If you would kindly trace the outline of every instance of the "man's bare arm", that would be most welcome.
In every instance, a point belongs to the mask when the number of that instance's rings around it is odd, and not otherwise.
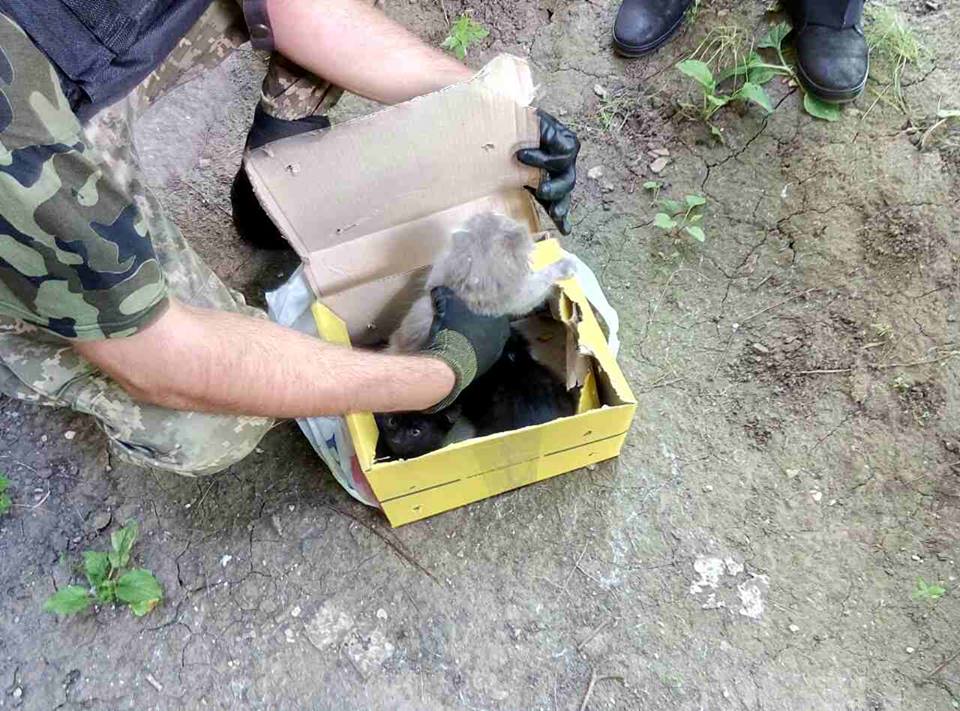
[[[470,69],[438,49],[428,46],[411,33],[363,0],[268,0],[268,10],[276,49],[289,59],[308,70],[350,91],[384,103],[397,103],[467,79],[473,74]]]
[[[189,307],[174,301],[162,316],[142,332],[130,337],[73,344],[78,352],[115,379],[134,399],[174,409],[280,417],[301,417],[361,411],[383,412],[426,409],[443,399],[454,388],[455,376],[447,364],[432,357],[391,355],[339,347],[269,322],[237,314]]]

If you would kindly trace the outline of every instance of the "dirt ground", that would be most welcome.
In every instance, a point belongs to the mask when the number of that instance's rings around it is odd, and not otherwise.
[[[890,101],[880,60],[870,90],[836,124],[814,121],[801,110],[798,90],[774,79],[774,114],[728,107],[717,115],[724,145],[676,108],[691,95],[672,65],[692,52],[709,28],[736,23],[758,38],[772,20],[760,2],[704,1],[696,21],[657,55],[636,61],[618,60],[609,49],[615,2],[395,0],[387,10],[435,45],[445,36],[445,17],[469,8],[492,33],[469,59],[475,67],[502,50],[532,57],[540,85],[539,104],[579,130],[583,142],[570,248],[595,269],[622,318],[622,364],[639,397],[640,411],[621,458],[396,530],[340,490],[292,423],[277,426],[249,459],[216,477],[193,481],[110,462],[101,433],[84,417],[0,399],[0,467],[10,479],[15,508],[0,520],[0,709],[425,709],[926,710],[960,708],[960,342],[960,130],[942,127],[920,148],[912,126],[930,127],[938,106],[960,108],[960,7],[950,0],[899,4],[930,55],[903,75],[908,117]],[[227,194],[257,95],[263,60],[246,48],[210,74],[159,102],[138,126],[140,151],[171,212],[220,275],[256,302],[294,266],[289,256],[256,252],[238,242],[230,222]],[[71,582],[82,549],[108,546],[110,532],[129,517],[142,524],[138,561],[158,574],[167,599],[143,620],[113,608],[60,621],[40,608],[56,587]],[[706,243],[676,243],[651,225],[655,210],[642,186],[662,148],[664,196],[705,195]],[[914,599],[919,577],[947,588],[939,600]],[[366,102],[345,100],[337,119],[370,110]]]

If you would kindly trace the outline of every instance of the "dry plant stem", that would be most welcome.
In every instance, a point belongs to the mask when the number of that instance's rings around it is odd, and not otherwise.
[[[865,366],[878,369],[904,368],[935,364],[942,364],[960,354],[960,351],[950,351],[935,358],[899,363],[869,363]],[[827,369],[819,369],[796,371],[796,375],[836,374],[852,372],[852,367],[845,368]]]
[[[416,568],[439,585],[440,581],[427,569],[408,553],[398,544],[393,541],[387,536],[373,527],[352,514],[332,506],[324,505],[324,507],[342,516],[350,519],[362,526],[379,538],[393,550],[396,555],[404,561]]]
[[[591,677],[582,702],[580,707],[580,711],[585,711],[593,692],[595,686],[598,682],[611,679],[623,681],[623,676],[613,675],[598,676],[595,670],[591,672]]]
[[[782,301],[760,310],[754,313],[740,321],[741,325],[767,312],[778,308],[806,295],[819,290],[819,289],[815,287],[796,294]]]
[[[580,651],[591,641],[608,625],[613,621],[613,617],[609,617],[602,622],[577,645],[577,650]]]
[[[952,662],[957,659],[960,655],[960,649],[948,657],[942,662],[932,671],[927,675],[926,680],[930,679],[938,674]]]

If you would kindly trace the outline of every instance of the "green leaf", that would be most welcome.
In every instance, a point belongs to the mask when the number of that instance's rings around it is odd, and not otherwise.
[[[117,596],[117,581],[107,579],[97,586],[95,590],[96,597],[99,602],[104,604],[116,602]]]
[[[708,124],[710,129],[711,134],[721,143],[724,143],[724,139],[722,129],[713,124]]]
[[[737,93],[738,97],[751,101],[762,107],[768,113],[772,113],[773,108],[769,98],[764,89],[760,86],[751,82],[746,82],[740,88]]]
[[[688,233],[692,237],[701,243],[705,242],[706,236],[703,229],[701,227],[694,225],[689,225],[684,227],[684,231]]]
[[[771,28],[768,32],[756,45],[759,48],[769,48],[778,50],[782,45],[785,38],[791,31],[791,26],[785,22],[781,22]]]
[[[694,224],[700,222],[703,218],[703,214],[697,213],[689,216],[687,220],[688,223]]]
[[[152,609],[162,599],[162,591],[158,582],[151,572],[144,569],[134,569],[121,576],[117,582],[116,594],[118,599],[131,605],[135,615],[141,616]]]
[[[135,616],[141,617],[152,611],[156,606],[158,602],[157,600],[152,600],[136,603],[132,603],[128,606]]]
[[[44,602],[43,610],[62,615],[68,615],[80,612],[88,608],[92,602],[88,592],[85,588],[74,585],[69,585],[60,589]]]
[[[10,496],[5,493],[9,485],[9,480],[4,475],[0,474],[0,515],[6,514],[12,506],[12,501]]]
[[[809,93],[805,93],[803,105],[808,114],[821,119],[832,122],[840,119],[841,114],[841,110],[839,105],[827,103],[820,100],[813,96]]]
[[[464,59],[466,55],[466,51],[465,49],[458,39],[451,36],[448,36],[440,45],[441,48],[452,52],[459,59]]]
[[[110,555],[110,561],[116,569],[128,565],[131,550],[138,536],[138,526],[137,522],[131,520],[128,524],[119,530],[112,533],[111,540],[114,555]]]
[[[678,225],[668,214],[660,212],[656,214],[654,218],[654,225],[661,229],[668,230],[672,230]]]
[[[747,80],[751,83],[759,85],[765,84],[772,80],[778,73],[777,71],[766,67],[756,67],[750,69],[747,74]]]
[[[108,554],[104,552],[94,551],[87,550],[83,553],[84,561],[84,569],[85,575],[91,587],[96,588],[102,584],[107,578],[110,572],[110,564]]]
[[[664,199],[659,201],[661,206],[669,213],[672,215],[685,211],[684,206],[678,201],[670,199]]]
[[[711,93],[706,95],[707,101],[717,109],[718,109],[726,105],[730,100],[732,98],[724,95],[715,95]]]
[[[676,67],[679,71],[695,80],[711,94],[715,92],[716,84],[712,72],[707,64],[699,60],[687,59],[677,64]]]
[[[642,187],[647,190],[656,190],[662,187],[662,183],[658,181],[645,181]]]
[[[706,204],[706,199],[699,195],[685,195],[685,201],[688,207],[692,208]]]
[[[461,60],[465,58],[468,49],[471,45],[488,36],[490,31],[474,20],[468,15],[463,15],[450,27],[450,33],[441,44],[441,48],[449,50]]]
[[[946,592],[945,588],[937,584],[930,584],[925,581],[923,577],[918,576],[917,581],[917,586],[912,595],[915,600],[939,600]]]

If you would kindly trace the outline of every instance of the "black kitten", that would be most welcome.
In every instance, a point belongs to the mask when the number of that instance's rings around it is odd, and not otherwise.
[[[402,459],[414,458],[443,447],[447,437],[460,415],[459,407],[454,405],[438,413],[431,414],[420,412],[403,412],[375,415],[380,435],[378,441],[378,458],[390,457]]]
[[[439,413],[410,412],[375,415],[379,429],[378,456],[407,459],[423,455],[455,441],[531,426],[574,414],[575,409],[573,397],[549,369],[533,359],[527,339],[513,329],[501,357],[490,370],[465,389],[454,405]]]
[[[468,387],[456,402],[461,408],[462,414],[476,430],[477,437],[544,423],[575,414],[574,397],[549,369],[535,360],[531,354],[529,344],[525,337],[514,328],[500,358],[491,369]]]

